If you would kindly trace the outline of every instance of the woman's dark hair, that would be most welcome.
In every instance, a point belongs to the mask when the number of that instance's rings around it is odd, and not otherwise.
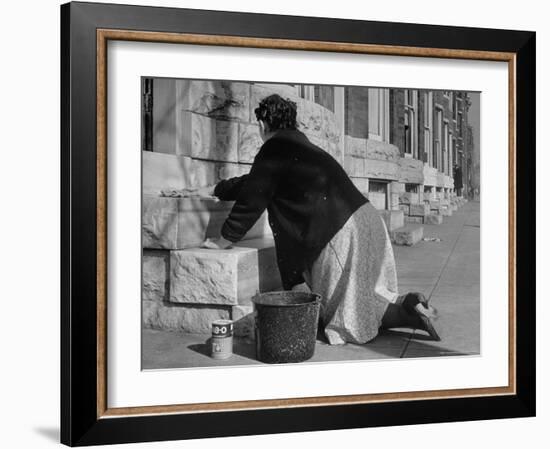
[[[268,126],[270,131],[276,131],[280,129],[296,129],[297,127],[296,119],[297,113],[297,108],[296,103],[288,99],[283,99],[280,95],[274,94],[263,99],[255,110],[256,118],[265,122]]]

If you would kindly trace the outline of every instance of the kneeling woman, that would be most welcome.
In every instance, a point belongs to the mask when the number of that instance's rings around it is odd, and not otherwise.
[[[329,344],[365,343],[377,336],[379,328],[408,327],[426,330],[433,339],[440,340],[430,321],[434,311],[419,292],[398,296],[396,268],[393,251],[386,227],[378,212],[358,190],[339,163],[328,153],[311,143],[296,127],[296,104],[277,95],[273,95],[263,99],[255,111],[263,144],[256,156],[249,174],[220,182],[216,185],[199,189],[199,194],[216,196],[222,200],[236,201],[221,231],[221,238],[205,242],[206,247],[223,249],[240,240],[254,224],[266,209],[275,240],[279,268],[285,290],[300,289],[306,284],[312,291],[321,295],[321,321]]]

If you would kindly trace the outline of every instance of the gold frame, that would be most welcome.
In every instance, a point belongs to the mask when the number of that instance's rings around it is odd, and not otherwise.
[[[218,412],[233,410],[250,410],[312,406],[339,405],[396,401],[508,395],[516,395],[516,256],[515,252],[516,236],[516,82],[515,74],[516,53],[500,52],[345,43],[212,35],[135,31],[112,29],[97,29],[97,239],[97,418],[105,418],[127,416],[182,413]],[[107,408],[107,364],[106,359],[107,303],[106,292],[107,270],[107,247],[106,220],[107,183],[106,172],[107,150],[107,46],[108,40],[136,41],[149,42],[298,50],[356,53],[417,57],[467,59],[507,62],[509,75],[509,109],[508,116],[509,138],[509,287],[509,326],[508,385],[503,387],[476,388],[338,396],[310,397],[284,399],[240,401],[209,403]]]

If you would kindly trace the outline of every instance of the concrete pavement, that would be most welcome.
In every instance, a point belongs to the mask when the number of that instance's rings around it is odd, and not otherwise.
[[[396,259],[400,292],[417,291],[424,293],[439,311],[440,317],[435,326],[442,339],[439,343],[432,341],[423,331],[412,331],[408,329],[397,329],[383,332],[372,341],[364,345],[330,346],[318,340],[314,357],[308,362],[319,362],[374,359],[471,355],[480,354],[480,230],[479,202],[469,202],[449,217],[444,217],[443,225],[424,225],[424,238],[438,237],[440,242],[422,241],[413,247],[395,246],[394,250]],[[142,334],[142,369],[244,365],[261,363],[255,360],[254,342],[235,338],[232,358],[224,361],[213,360],[209,355],[210,349],[208,335],[194,335],[145,329]]]

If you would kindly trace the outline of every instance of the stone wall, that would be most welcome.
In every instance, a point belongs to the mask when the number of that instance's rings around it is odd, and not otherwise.
[[[153,86],[154,97],[153,108],[153,156],[144,154],[144,192],[151,193],[158,191],[159,187],[172,187],[168,183],[184,187],[198,186],[247,173],[262,143],[259,134],[254,110],[263,98],[276,93],[297,103],[299,128],[316,144],[330,153],[341,163],[343,158],[340,129],[333,112],[319,104],[299,97],[293,85],[245,83],[226,81],[180,80],[155,79]],[[159,153],[175,156],[172,160],[163,162],[157,157]],[[320,97],[327,104],[327,93]],[[159,186],[158,179],[165,184]]]

